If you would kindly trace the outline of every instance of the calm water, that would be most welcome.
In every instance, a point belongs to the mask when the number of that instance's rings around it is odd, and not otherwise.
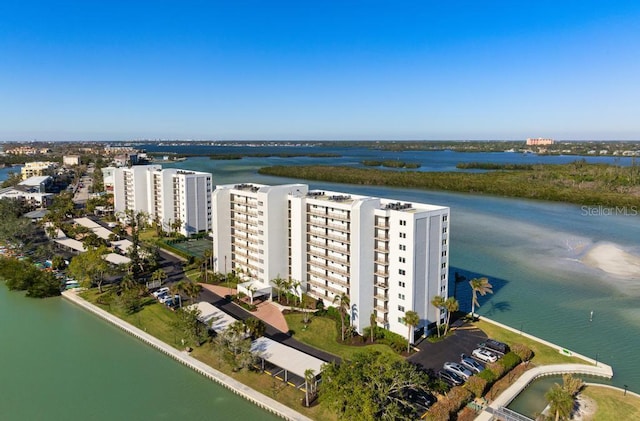
[[[19,293],[9,292],[4,285],[0,285],[0,420],[184,420],[213,420],[236,419],[273,420],[277,419],[218,385],[206,379],[93,315],[60,298],[37,300],[27,298]]]
[[[310,183],[312,187],[445,205],[451,207],[451,272],[458,271],[468,276],[489,276],[496,293],[481,300],[480,313],[612,365],[617,374],[612,383],[620,386],[626,383],[632,391],[640,392],[640,361],[637,357],[640,341],[640,273],[635,282],[625,282],[579,264],[580,250],[601,242],[612,243],[640,255],[640,218],[619,216],[585,217],[578,206],[522,200],[413,190],[320,183]],[[93,316],[60,299],[32,300],[7,292],[3,285],[0,289],[0,374],[0,419],[183,419],[223,419],[232,416],[236,419],[268,419],[269,415]],[[341,150],[282,148],[274,152],[334,152],[343,154],[343,158],[252,158],[229,161],[214,161],[207,158],[194,158],[165,166],[213,172],[215,184],[246,182],[273,184],[297,181],[258,175],[256,171],[260,166],[317,163],[358,165],[362,159],[388,159],[387,153],[365,149]],[[423,169],[453,169],[458,161],[523,162],[540,159],[547,163],[573,161],[577,157],[537,157],[510,153],[484,154],[444,152],[413,152],[399,159],[406,161],[421,160]],[[457,287],[462,309],[470,308],[470,290],[464,282]],[[207,152],[230,153],[238,150],[225,151],[210,147]],[[587,159],[612,162],[613,158],[592,157]],[[166,149],[184,154],[195,150]],[[595,311],[593,321],[589,322],[590,310]],[[621,166],[631,162],[627,159],[620,159]]]
[[[494,294],[482,298],[479,313],[612,365],[616,373],[612,383],[619,386],[626,384],[634,391],[640,391],[640,359],[636,358],[640,345],[640,273],[634,280],[622,280],[578,262],[582,252],[595,244],[610,243],[636,255],[640,255],[640,218],[629,216],[585,216],[580,206],[537,201],[392,188],[310,182],[311,187],[444,205],[452,208],[450,261],[452,274],[455,270],[468,277],[487,276],[494,286]],[[361,157],[379,152],[359,148],[352,152],[329,149],[345,155],[341,158],[250,158],[234,161],[217,161],[202,157],[191,158],[182,162],[165,165],[214,173],[214,184],[245,182],[272,184],[305,181],[264,176],[255,173],[261,166],[278,164],[327,163],[359,162]],[[439,156],[451,166],[460,160],[516,162],[537,158],[556,164],[564,159],[573,160],[577,157],[539,157],[508,153],[480,153],[428,152],[424,154],[434,161]],[[470,310],[471,292],[466,282],[457,287],[457,295],[463,310]],[[614,158],[591,157],[600,161],[614,162]],[[589,322],[589,313],[594,310],[594,320]],[[282,148],[286,150],[299,152],[294,148]],[[624,159],[616,162],[631,162]]]

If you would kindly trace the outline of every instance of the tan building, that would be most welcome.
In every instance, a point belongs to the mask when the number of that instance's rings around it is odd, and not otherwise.
[[[27,162],[21,170],[22,179],[26,180],[31,177],[35,177],[47,175],[52,175],[53,171],[57,168],[58,164],[54,162],[44,161],[46,162]]]
[[[531,146],[552,145],[555,143],[554,139],[548,138],[528,138],[526,141],[526,145]]]
[[[73,166],[80,165],[80,156],[76,155],[67,155],[63,156],[63,165],[66,166]]]

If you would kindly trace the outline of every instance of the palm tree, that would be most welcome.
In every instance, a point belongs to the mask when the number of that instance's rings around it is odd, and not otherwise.
[[[203,256],[204,271],[205,277],[205,283],[208,283],[208,270],[212,255],[213,251],[208,249],[204,251]]]
[[[246,288],[249,294],[248,294],[250,298],[250,303],[253,304],[253,295],[258,289],[259,288],[253,285],[254,284],[249,284]]]
[[[409,331],[408,332],[408,337],[407,352],[410,353],[410,345],[412,337],[411,333],[414,328],[419,324],[420,318],[417,312],[412,311],[405,312],[404,322],[408,327]]]
[[[315,383],[315,373],[313,369],[308,369],[304,371],[305,383],[305,391],[306,407],[309,407],[309,394],[311,388],[311,393],[314,393]]]
[[[181,293],[186,291],[184,290],[186,283],[183,281],[181,281],[170,285],[169,290],[171,295],[173,296],[178,295],[179,299],[179,307],[182,308],[182,300]],[[153,273],[155,274],[157,271]]]
[[[447,313],[445,330],[444,335],[446,336],[448,332],[449,328],[450,321],[450,317],[453,312],[458,311],[459,307],[459,302],[454,298],[456,297],[449,297],[445,300],[444,305],[445,310],[446,309]]]
[[[202,290],[202,286],[200,284],[193,282],[185,282],[183,288],[185,289],[183,289],[186,295],[190,298],[191,302],[195,302],[195,301]]]
[[[255,317],[250,317],[245,320],[246,329],[253,339],[257,339],[259,337],[263,336],[266,330],[266,325],[262,320]]]
[[[350,299],[348,295],[344,293],[340,295],[336,295],[333,300],[333,304],[338,304],[338,309],[340,313],[341,319],[341,336],[343,343],[345,339],[345,325],[344,320],[346,313],[348,313],[350,309]]]
[[[271,281],[276,287],[278,291],[278,300],[279,302],[280,295],[282,290],[284,289],[287,282],[287,281],[279,276],[277,277]]]
[[[572,411],[574,404],[573,396],[559,384],[555,384],[545,395],[546,400],[549,402],[551,412],[555,414],[555,421],[559,421],[560,417],[564,419],[568,419]]]
[[[440,330],[441,326],[441,316],[442,308],[443,310],[445,304],[445,300],[442,296],[438,295],[437,295],[431,300],[431,304],[437,309],[437,317],[436,321],[437,325],[438,337],[442,336]]]
[[[472,313],[471,311],[472,318],[475,318],[475,305],[479,306],[478,298],[477,297],[477,293],[483,296],[489,293],[493,294],[492,286],[489,281],[485,276],[480,278],[475,278],[469,281],[472,291]]]
[[[152,273],[152,277],[151,278],[153,282],[157,282],[161,285],[163,281],[167,278],[167,276],[166,272],[162,269],[158,269]]]
[[[377,322],[375,313],[372,312],[370,315],[370,336],[372,344],[375,340],[375,336],[376,332]]]
[[[302,297],[301,290],[299,290],[300,286],[301,286],[301,282],[297,280],[291,279],[290,282],[290,287],[294,292],[294,306],[296,302],[297,304],[297,300],[300,300],[300,303],[302,303]]]

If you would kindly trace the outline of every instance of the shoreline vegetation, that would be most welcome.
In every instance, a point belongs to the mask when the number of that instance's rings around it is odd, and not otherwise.
[[[228,153],[222,154],[180,153],[173,153],[169,152],[165,153],[157,152],[151,152],[147,155],[154,157],[169,156],[175,159],[185,159],[191,157],[208,157],[212,160],[239,160],[245,158],[294,158],[298,157],[319,158],[339,158],[343,156],[335,153],[252,153]]]
[[[504,169],[480,173],[399,171],[375,169],[365,169],[342,166],[274,166],[260,168],[258,172],[263,175],[267,175],[326,182],[449,191],[562,202],[590,206],[614,207],[628,209],[630,215],[637,215],[640,208],[640,166],[623,167],[604,164],[588,164],[582,160],[567,164],[534,164],[531,169],[506,170],[514,164],[506,164]],[[490,164],[499,169],[502,164]]]
[[[375,160],[366,160],[362,161],[363,166],[375,167],[379,167],[379,166],[391,168],[400,168],[413,169],[420,168],[422,164],[416,163],[410,163],[402,161],[392,160],[379,161]]]

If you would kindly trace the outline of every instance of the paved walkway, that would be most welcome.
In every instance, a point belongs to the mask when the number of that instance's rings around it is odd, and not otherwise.
[[[332,354],[312,347],[296,340],[288,333],[282,331],[269,323],[265,322],[267,326],[266,332],[264,336],[325,361],[330,362],[339,362],[340,358]],[[223,295],[220,295],[207,288],[203,289],[199,297],[200,300],[208,302],[236,318],[236,319],[245,320],[250,317],[254,316],[254,313],[246,310],[234,303],[230,302],[222,297],[227,294],[230,289],[223,287]]]
[[[192,369],[206,377],[219,383],[258,406],[283,418],[290,420],[311,421],[310,419],[292,409],[220,372],[185,353],[174,348],[130,324],[118,318],[77,296],[74,290],[62,292],[63,297],[86,309],[111,323]]]
[[[558,364],[556,365],[549,365],[536,367],[523,373],[521,377],[495,399],[475,420],[478,421],[490,421],[493,417],[492,413],[502,407],[506,407],[513,399],[534,380],[539,377],[553,375],[557,375],[567,373],[589,375],[608,378],[613,378],[613,372],[610,366],[602,364],[597,366],[578,364]]]
[[[280,331],[280,332],[287,333],[289,329],[287,322],[279,308],[274,304],[268,301],[264,301],[257,304],[257,311],[251,312],[251,314]],[[223,297],[229,294],[236,294],[236,289],[231,289],[220,285],[200,284],[204,288],[219,296]]]

